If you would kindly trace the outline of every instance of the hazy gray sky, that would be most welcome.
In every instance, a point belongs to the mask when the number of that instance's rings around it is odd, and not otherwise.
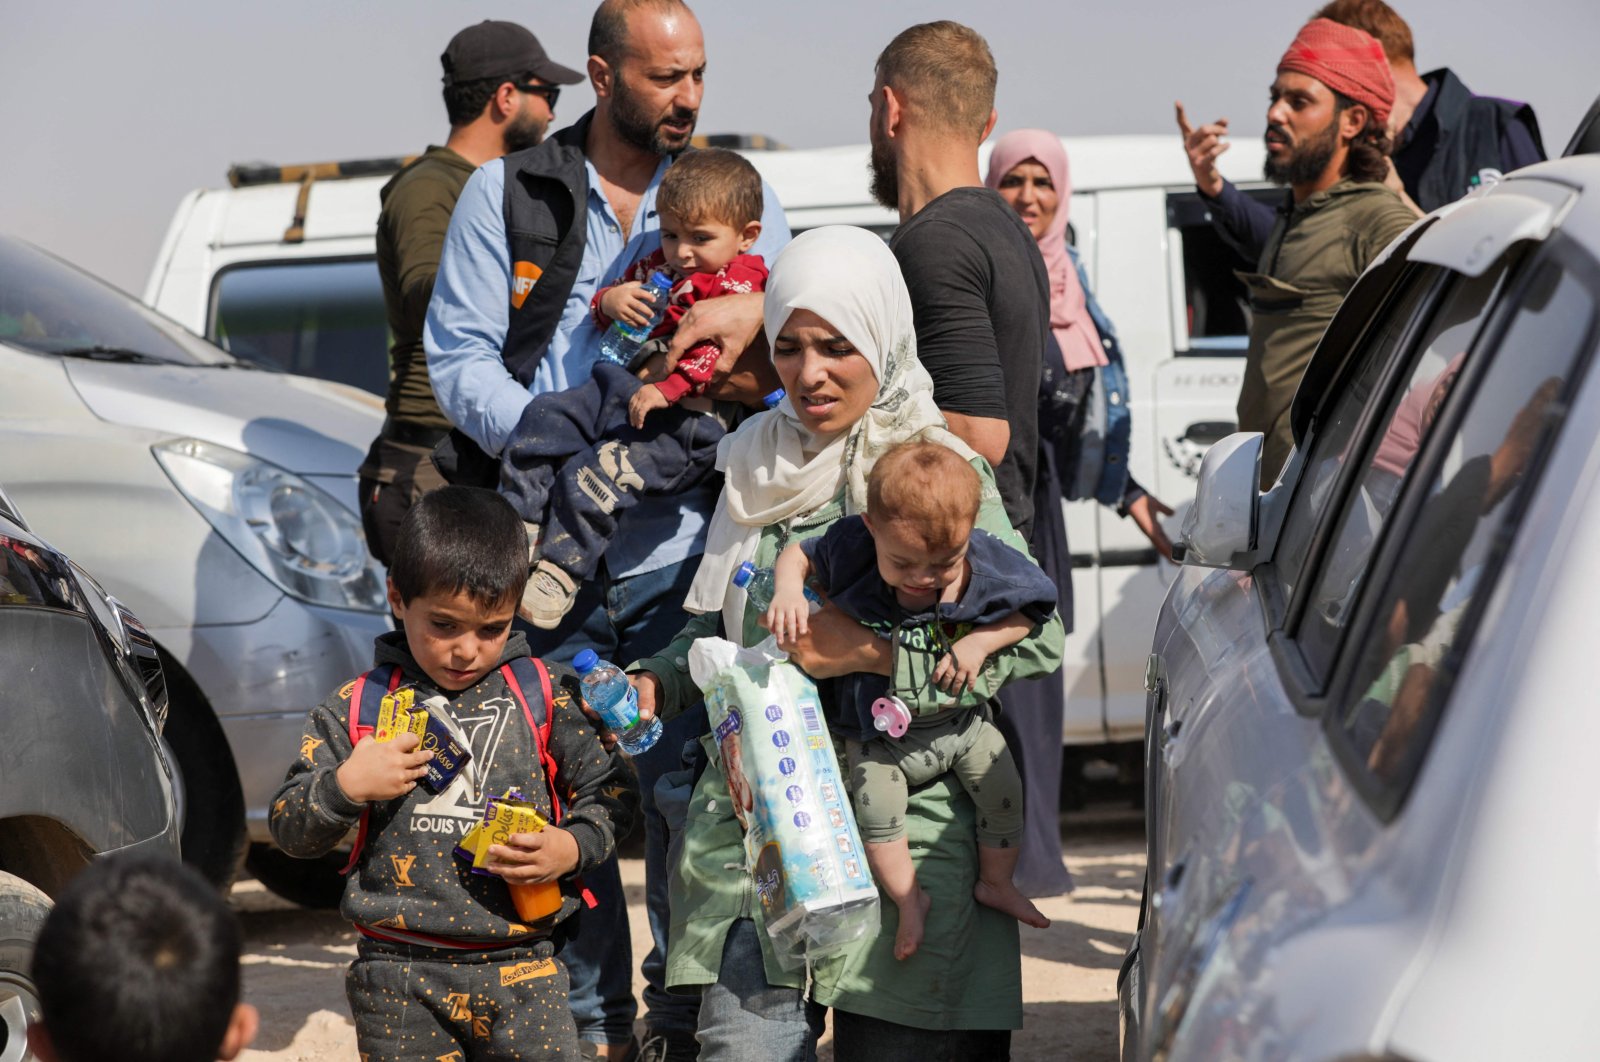
[[[486,17],[520,21],[536,32],[555,59],[582,70],[591,5],[586,2],[477,3],[412,0],[165,0],[155,3],[0,0],[0,119],[13,159],[0,172],[0,230],[20,235],[138,294],[174,207],[188,189],[223,185],[228,164],[254,159],[285,163],[412,153],[445,137],[438,56],[454,31]],[[700,131],[760,131],[796,148],[862,142],[873,58],[897,31],[915,22],[954,17],[985,34],[999,62],[999,130],[1039,125],[1066,134],[1171,131],[1171,100],[1181,98],[1197,120],[1229,115],[1237,136],[1259,136],[1275,61],[1320,0],[1231,2],[1030,0],[868,2],[864,0],[704,0],[694,5],[705,30],[709,64]],[[1449,64],[1477,92],[1529,100],[1538,112],[1549,151],[1558,152],[1600,88],[1592,58],[1600,23],[1597,0],[1397,0],[1414,33],[1420,69]],[[593,101],[587,86],[576,86],[561,100],[557,125],[577,118]]]

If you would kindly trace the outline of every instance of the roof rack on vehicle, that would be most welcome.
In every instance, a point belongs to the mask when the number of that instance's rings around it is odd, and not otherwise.
[[[321,180],[390,174],[396,172],[412,161],[416,156],[362,159],[281,166],[268,163],[245,163],[232,165],[226,173],[230,186],[236,188],[261,184],[298,183],[308,179]]]
[[[416,156],[352,160],[280,166],[265,163],[235,164],[228,169],[229,186],[236,188],[259,185],[296,183],[300,185],[293,218],[283,237],[284,243],[298,243],[304,241],[304,227],[311,186],[316,181],[393,174],[409,164]]]
[[[696,134],[691,140],[692,146],[699,148],[713,147],[740,150],[789,150],[788,146],[772,138],[759,134],[732,133]]]

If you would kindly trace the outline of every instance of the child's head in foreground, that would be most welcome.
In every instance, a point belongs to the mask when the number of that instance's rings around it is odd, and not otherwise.
[[[450,485],[424,495],[405,513],[389,570],[388,595],[391,608],[403,624],[408,648],[420,667],[441,690],[458,691],[470,687],[498,666],[529,571],[527,534],[523,522],[506,499],[492,490]]]
[[[733,151],[715,148],[688,151],[669,167],[658,189],[656,201],[662,249],[666,262],[684,273],[716,273],[752,246],[760,234],[763,206],[761,177],[748,161]]]
[[[981,486],[977,472],[951,448],[931,442],[909,442],[894,447],[877,460],[869,476],[865,521],[874,538],[880,577],[895,590],[903,606],[926,607],[937,601],[943,588],[964,578],[968,545],[979,510]]]
[[[28,1033],[33,1053],[46,1062],[201,1062],[235,1058],[254,1037],[259,1020],[255,1007],[239,1002],[241,936],[237,920],[215,889],[196,872],[168,856],[109,856],[87,867],[61,894],[38,937],[32,967],[42,1018]]]

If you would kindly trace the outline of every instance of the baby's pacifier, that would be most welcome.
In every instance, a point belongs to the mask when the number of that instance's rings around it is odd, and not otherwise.
[[[911,714],[906,704],[897,695],[877,698],[872,704],[871,711],[875,728],[897,739],[904,736],[911,720]]]

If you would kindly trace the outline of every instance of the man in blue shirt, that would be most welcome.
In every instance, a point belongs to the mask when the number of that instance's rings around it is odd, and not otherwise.
[[[627,266],[659,248],[655,192],[674,155],[689,145],[702,96],[705,59],[700,25],[686,6],[671,0],[653,5],[607,0],[596,12],[590,31],[588,71],[597,99],[595,110],[553,140],[566,142],[560,179],[532,185],[550,193],[551,206],[533,211],[540,217],[562,215],[565,191],[582,196],[579,216],[554,224],[541,262],[521,231],[507,231],[506,214],[530,170],[523,152],[477,169],[461,194],[446,237],[424,336],[430,376],[442,409],[453,424],[490,455],[499,455],[532,395],[561,391],[586,380],[598,355],[599,337],[588,308],[595,291],[620,279]],[[581,588],[573,609],[557,630],[529,632],[534,654],[565,661],[585,647],[622,664],[657,652],[686,622],[681,606],[697,567],[717,489],[709,484],[686,495],[644,499],[625,513],[595,579]],[[614,861],[587,881],[601,901],[563,957],[571,970],[573,1011],[582,1037],[623,1058],[632,1025],[631,956],[625,908]],[[675,719],[653,750],[635,759],[646,803],[648,899],[655,946],[645,964],[649,1058],[695,1057],[696,999],[665,993],[662,982],[667,924],[665,838],[653,805],[654,783],[661,773],[677,767],[684,742],[706,726],[702,711]],[[555,298],[569,277],[571,286],[542,350],[516,349],[531,331],[520,324],[526,301]],[[784,215],[770,187],[766,187],[762,235],[752,250],[770,265],[790,236]],[[759,390],[723,396],[759,401]],[[581,243],[581,258],[563,252]]]

